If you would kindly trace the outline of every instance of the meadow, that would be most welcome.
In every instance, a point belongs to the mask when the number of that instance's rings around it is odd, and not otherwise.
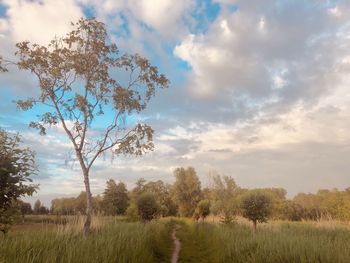
[[[179,226],[176,234],[181,242],[181,248],[179,256],[179,262],[201,262],[205,263],[248,262],[309,262],[332,263],[349,262],[350,256],[350,225],[333,221],[315,222],[299,222],[277,221],[259,225],[255,234],[248,222],[238,220],[235,224],[226,225],[209,220],[202,222],[196,222],[190,219],[170,218],[154,220],[148,223],[134,222],[129,222],[123,217],[96,217],[93,223],[93,232],[85,239],[81,233],[82,218],[74,217],[55,218],[54,216],[32,216],[26,218],[24,222],[16,226],[5,236],[0,237],[0,263],[23,262],[43,263],[60,262],[110,262],[127,263],[170,262],[173,246],[171,233],[175,225]]]

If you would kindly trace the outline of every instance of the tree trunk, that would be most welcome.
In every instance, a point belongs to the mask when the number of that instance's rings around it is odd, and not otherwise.
[[[90,230],[91,223],[92,219],[92,196],[90,188],[89,178],[89,174],[87,170],[88,169],[83,169],[84,177],[84,181],[86,192],[86,200],[87,204],[86,209],[86,219],[84,224],[83,231],[84,236],[86,236],[89,234]]]

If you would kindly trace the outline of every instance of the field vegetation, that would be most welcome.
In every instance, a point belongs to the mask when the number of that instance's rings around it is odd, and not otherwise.
[[[128,221],[126,217],[100,216],[96,217],[92,226],[93,232],[87,237],[81,236],[82,217],[72,216],[63,216],[57,220],[57,216],[34,216],[25,217],[25,222],[15,226],[9,234],[0,238],[0,262],[94,262],[169,262],[173,247],[171,232],[175,225],[179,225],[176,236],[181,240],[181,248],[179,256],[179,262],[206,262],[210,263],[245,262],[317,262],[327,263],[347,262],[350,257],[350,225],[346,223],[332,220],[295,222],[281,221],[272,221],[261,225],[255,233],[247,220],[239,217],[234,224],[223,224],[216,218],[211,217],[199,222],[186,218],[166,218],[154,220],[148,223],[134,222]]]

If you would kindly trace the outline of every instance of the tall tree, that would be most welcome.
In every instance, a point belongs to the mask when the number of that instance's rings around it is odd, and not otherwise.
[[[31,176],[37,173],[37,169],[34,160],[34,153],[28,148],[24,148],[20,146],[21,141],[19,134],[12,135],[0,129],[0,231],[6,232],[13,221],[12,218],[14,214],[18,209],[16,204],[19,198],[28,195],[32,195],[37,190],[38,186],[31,183],[32,181]]]
[[[188,167],[187,169],[183,168],[177,168],[174,173],[176,180],[174,184],[174,195],[176,199],[179,206],[179,211],[182,216],[188,217],[192,217],[197,205],[201,198],[201,184],[194,168]]]
[[[105,214],[110,215],[124,215],[128,206],[128,193],[125,184],[121,182],[117,184],[116,183],[113,179],[109,179],[106,184],[106,188],[103,195],[102,206]]]
[[[75,156],[80,165],[84,180],[86,194],[86,218],[83,231],[86,236],[90,229],[92,214],[92,196],[90,186],[90,174],[92,166],[99,156],[109,150],[116,154],[123,154],[140,155],[153,149],[152,137],[154,129],[143,123],[139,123],[130,128],[126,122],[128,115],[137,114],[146,108],[149,101],[155,94],[156,89],[168,87],[170,81],[163,75],[158,73],[158,69],[147,60],[139,55],[120,54],[115,44],[110,44],[105,25],[93,19],[81,19],[76,23],[72,25],[76,28],[62,38],[54,38],[48,46],[31,44],[27,41],[16,44],[18,50],[16,54],[20,60],[14,63],[22,70],[28,70],[38,78],[41,95],[37,98],[31,98],[17,102],[18,107],[24,110],[31,109],[34,105],[43,104],[40,110],[45,109],[38,121],[31,122],[30,126],[39,130],[44,136],[47,126],[61,124],[74,149]],[[103,121],[96,122],[103,115]]]

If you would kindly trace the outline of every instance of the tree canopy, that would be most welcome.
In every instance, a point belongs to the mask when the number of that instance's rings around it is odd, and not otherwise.
[[[243,216],[252,221],[254,226],[254,229],[256,229],[257,222],[266,222],[271,213],[271,204],[272,202],[270,197],[267,193],[260,190],[252,190],[248,192],[243,196],[241,205],[243,212]]]

